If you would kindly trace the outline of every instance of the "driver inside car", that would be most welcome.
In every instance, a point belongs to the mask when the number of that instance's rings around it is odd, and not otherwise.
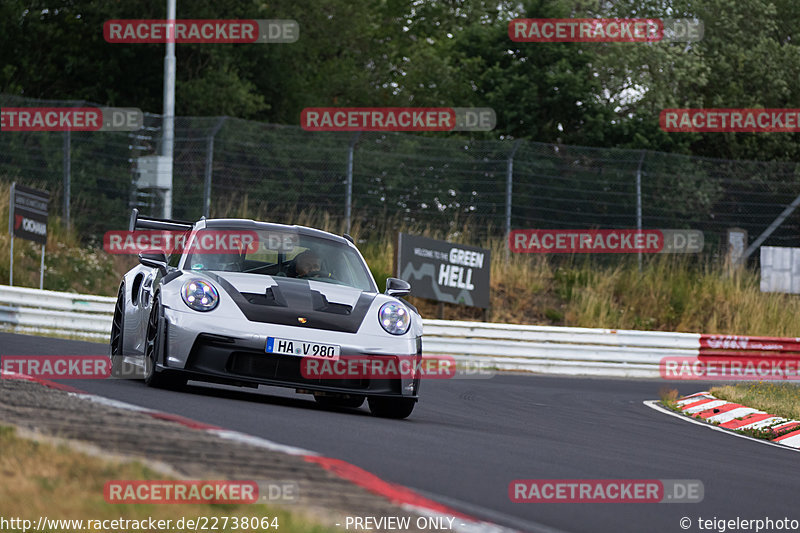
[[[307,250],[295,256],[294,265],[295,277],[300,278],[307,277],[311,275],[322,276],[326,275],[322,271],[322,262],[320,256],[311,250]]]

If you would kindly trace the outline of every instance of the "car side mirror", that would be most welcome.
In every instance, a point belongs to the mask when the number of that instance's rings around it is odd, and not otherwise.
[[[389,277],[386,281],[386,287],[385,294],[394,297],[401,297],[409,295],[411,291],[411,286],[408,282],[398,278]]]
[[[154,268],[158,268],[162,275],[166,275],[167,271],[167,263],[168,265],[166,254],[162,251],[157,252],[141,252],[138,254],[139,262],[143,265]]]

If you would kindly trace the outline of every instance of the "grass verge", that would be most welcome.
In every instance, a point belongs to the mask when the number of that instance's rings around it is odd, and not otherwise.
[[[773,415],[791,419],[800,420],[800,387],[790,383],[773,383],[757,382],[720,386],[711,388],[709,392],[717,398],[767,412]],[[661,405],[673,411],[691,418],[699,418],[699,414],[689,415],[677,405],[678,390],[665,387],[659,391]],[[756,438],[767,440],[772,440],[782,435],[796,430],[798,428],[790,428],[786,430],[776,432],[769,428],[763,429],[734,429],[730,430]],[[708,422],[713,426],[720,423]]]
[[[0,516],[7,519],[13,517],[30,520],[36,525],[40,516],[52,519],[112,520],[116,519],[141,520],[151,517],[156,520],[164,519],[195,518],[199,516],[214,517],[277,517],[279,531],[295,533],[305,532],[326,533],[335,531],[318,525],[301,515],[261,504],[241,505],[175,505],[153,504],[117,505],[107,503],[103,496],[103,487],[107,480],[162,480],[166,478],[137,462],[119,463],[90,456],[73,450],[64,445],[56,445],[20,438],[12,427],[0,425],[0,470],[4,478],[0,486]],[[65,526],[60,531],[76,530]]]
[[[793,383],[759,382],[737,384],[713,387],[710,391],[715,397],[764,411],[770,414],[800,421],[800,386]]]

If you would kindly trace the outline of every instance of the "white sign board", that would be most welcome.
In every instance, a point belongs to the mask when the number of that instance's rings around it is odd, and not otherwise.
[[[782,247],[773,247],[761,246],[760,251],[761,273],[760,292],[774,292],[800,294],[800,248]]]

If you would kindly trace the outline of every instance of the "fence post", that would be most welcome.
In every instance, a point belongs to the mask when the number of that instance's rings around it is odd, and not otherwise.
[[[508,241],[511,229],[512,203],[513,177],[513,158],[523,139],[517,139],[514,143],[507,159],[506,190],[505,223],[506,253],[506,257],[508,258],[510,252],[508,244]]]
[[[641,172],[646,153],[646,150],[642,150],[636,173],[636,216],[637,230],[641,232],[642,228],[642,201],[641,178]],[[638,258],[638,269],[640,273],[642,270],[642,253],[640,250],[637,254]]]
[[[203,209],[203,217],[210,218],[211,187],[212,183],[214,140],[216,135],[222,127],[227,117],[226,116],[220,118],[210,133],[208,140],[205,167],[205,173]]]
[[[14,201],[15,195],[16,181],[13,181],[10,187],[9,219],[10,248],[10,263],[9,286],[13,286],[14,253],[14,234],[13,230],[14,226],[13,213]]]
[[[68,230],[70,226],[70,209],[71,187],[71,145],[70,130],[65,130],[63,138],[63,153],[62,160],[63,182],[63,211],[64,225]]]
[[[351,138],[348,149],[346,181],[345,215],[345,233],[350,233],[351,227],[352,196],[353,176],[353,167],[354,149],[361,132],[356,132],[356,134]]]
[[[162,218],[172,219],[173,180],[174,176],[174,140],[175,106],[176,67],[175,44],[175,39],[167,39],[164,61],[162,131],[162,147],[161,154],[168,159],[169,168],[168,177],[168,185],[163,191],[163,203]],[[176,16],[176,0],[167,0],[167,21],[171,21],[170,28],[174,32]]]

